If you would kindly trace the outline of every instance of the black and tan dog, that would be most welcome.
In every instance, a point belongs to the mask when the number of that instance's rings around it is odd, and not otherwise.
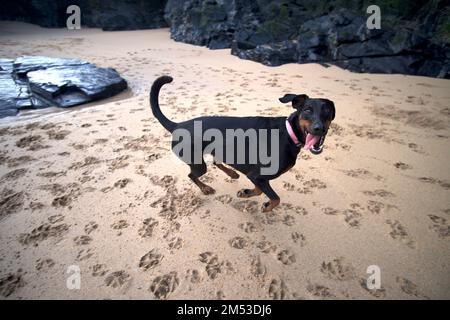
[[[292,107],[297,110],[287,118],[283,117],[201,117],[178,123],[173,122],[163,115],[160,109],[158,98],[161,87],[165,84],[172,82],[172,78],[168,76],[162,76],[153,83],[150,95],[150,102],[154,116],[158,119],[165,129],[172,133],[177,129],[182,129],[194,135],[194,121],[201,122],[203,131],[210,129],[219,130],[225,136],[228,129],[256,130],[263,129],[268,131],[269,137],[273,129],[277,131],[278,142],[276,141],[278,156],[278,165],[275,173],[267,174],[261,174],[261,168],[268,164],[261,161],[253,162],[236,163],[236,161],[227,161],[222,158],[214,164],[234,180],[240,176],[232,169],[224,166],[222,162],[244,174],[254,185],[254,189],[243,189],[236,193],[238,197],[245,198],[265,194],[271,200],[263,204],[262,211],[266,212],[270,211],[280,203],[280,198],[271,187],[269,182],[287,171],[295,165],[297,157],[301,149],[304,148],[316,154],[322,151],[324,140],[331,122],[335,117],[335,110],[334,103],[327,99],[313,99],[304,94],[287,94],[278,100],[283,103],[292,103]],[[201,162],[197,163],[184,160],[190,167],[191,171],[188,176],[201,190],[205,194],[213,194],[215,190],[198,179],[207,172],[207,166],[203,159],[203,152],[209,143],[203,142],[201,149],[192,147],[192,152],[200,152]],[[249,149],[249,141],[245,142],[245,150]],[[174,139],[172,140],[172,150],[176,144]],[[231,141],[224,141],[225,145]],[[234,154],[240,151],[236,149]]]

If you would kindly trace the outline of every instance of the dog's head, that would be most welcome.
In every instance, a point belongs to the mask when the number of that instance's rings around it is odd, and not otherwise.
[[[331,100],[319,98],[310,98],[304,94],[287,94],[280,98],[279,97],[280,102],[285,103],[292,102],[292,107],[296,109],[298,127],[305,138],[304,147],[305,148],[316,154],[321,153],[324,141],[330,125],[335,117],[335,108],[334,104]]]

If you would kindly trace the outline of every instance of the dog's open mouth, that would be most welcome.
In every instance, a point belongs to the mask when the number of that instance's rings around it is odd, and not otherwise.
[[[313,135],[309,133],[308,132],[306,138],[304,148],[311,151],[314,154],[320,154],[322,151],[325,138],[325,135],[321,136]]]

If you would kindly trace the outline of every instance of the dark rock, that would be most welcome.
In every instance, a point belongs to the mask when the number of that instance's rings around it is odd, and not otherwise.
[[[296,40],[288,40],[276,43],[270,45],[259,45],[255,48],[250,50],[238,50],[233,52],[237,46],[233,45],[232,52],[242,59],[247,59],[261,62],[267,65],[272,66],[278,66],[286,63],[290,63],[297,62],[297,45],[298,45]]]
[[[32,71],[49,69],[60,66],[79,66],[84,64],[88,64],[88,62],[77,59],[69,59],[48,57],[36,56],[22,56],[13,61],[13,66],[12,71],[19,76],[26,76],[26,74]]]
[[[71,5],[79,5],[81,12],[81,22],[82,26],[101,28],[111,31],[116,30],[130,30],[156,28],[166,27],[168,26],[164,18],[164,10],[167,0],[161,0],[144,1],[140,0],[119,0],[109,1],[87,0],[60,0],[56,1],[52,0],[3,0],[0,15],[0,20],[17,20],[37,24],[43,27],[66,27],[66,21],[69,15],[66,12],[67,7]]]
[[[187,1],[168,0],[165,10],[165,17],[171,28],[171,37],[175,40],[197,45],[203,45],[213,49],[221,49],[231,47],[232,42],[236,37],[235,33],[237,25],[242,32],[248,28],[254,28],[258,23],[252,12],[253,3],[246,1],[236,1],[228,0],[216,1],[212,0],[200,1],[199,0]],[[253,34],[255,30],[250,30],[249,36]]]
[[[419,58],[412,56],[404,57],[406,56],[390,56],[386,57],[366,57],[356,58],[345,60],[341,60],[335,63],[339,66],[343,67],[352,71],[374,73],[404,73],[408,69],[410,65],[418,61]]]
[[[13,60],[5,59],[0,59],[0,118],[8,116],[12,116],[18,114],[18,109],[22,108],[31,107],[31,102],[27,85],[20,81],[16,82],[14,78],[13,69]]]
[[[217,48],[231,47],[231,53],[241,58],[253,60],[272,66],[293,62],[306,63],[311,62],[335,64],[356,72],[397,73],[438,77],[447,77],[450,63],[450,26],[449,22],[450,10],[448,0],[430,0],[377,1],[382,13],[382,30],[370,30],[365,26],[368,15],[365,11],[368,5],[367,1],[353,0],[320,1],[292,0],[264,0],[248,1],[226,0],[168,0],[165,10],[165,17],[170,25],[172,38],[177,41]]]
[[[24,56],[14,60],[0,59],[0,117],[16,115],[19,110],[33,108],[42,108],[51,106],[68,107],[110,97],[122,91],[128,87],[126,82],[113,68],[100,68],[85,61],[74,59],[68,59],[28,56]]]
[[[336,53],[334,57],[338,59],[355,58],[359,57],[384,56],[391,56],[396,54],[396,52],[387,42],[381,41],[369,41],[362,43],[357,42],[342,44],[336,47]]]
[[[0,20],[23,21],[39,25],[43,27],[65,27],[67,18],[66,9],[72,2],[67,0],[54,1],[48,0],[49,1],[23,0],[3,0],[2,3],[0,13]]]
[[[82,13],[82,24],[91,27],[99,27],[106,31],[127,30],[162,28],[168,26],[164,18],[164,8],[167,0],[154,0],[150,1],[134,0],[97,1],[87,0],[78,0],[71,3],[72,4],[78,2]]]

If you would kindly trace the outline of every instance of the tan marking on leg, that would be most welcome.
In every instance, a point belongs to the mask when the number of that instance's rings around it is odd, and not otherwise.
[[[275,207],[279,205],[280,201],[280,199],[270,199],[268,202],[264,203],[262,208],[262,212],[268,212],[272,211]]]
[[[262,194],[262,192],[256,185],[254,189],[242,189],[237,193],[237,197],[242,198],[249,198],[254,196],[258,196]]]
[[[235,171],[234,170],[224,166],[225,165],[221,164],[216,163],[215,166],[227,174],[230,178],[234,179],[238,179],[239,178],[239,174]]]

